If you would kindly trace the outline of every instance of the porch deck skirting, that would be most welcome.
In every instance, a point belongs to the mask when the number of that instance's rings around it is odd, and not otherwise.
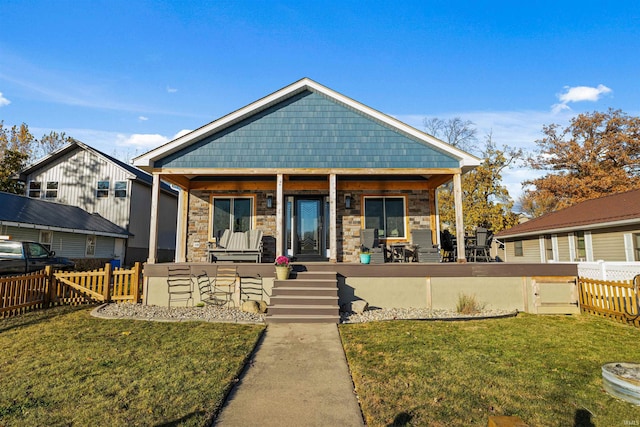
[[[293,280],[297,271],[313,271],[336,272],[338,280],[339,305],[361,299],[366,300],[370,307],[391,308],[410,308],[455,309],[460,295],[473,296],[488,309],[511,310],[532,313],[566,314],[579,313],[577,283],[577,264],[548,264],[482,263],[389,264],[369,265],[341,263],[294,263]],[[175,263],[147,264],[144,269],[145,285],[144,304],[166,306],[168,301],[167,278],[168,267]],[[275,277],[275,267],[270,264],[236,264],[242,283],[249,282],[254,286],[257,277],[262,284],[262,297],[268,304]],[[193,275],[197,276],[204,271],[211,275],[215,275],[215,265],[207,263],[179,263],[189,266]],[[194,286],[193,298],[187,305],[196,305],[199,301],[198,289]],[[261,299],[253,291],[249,299]]]

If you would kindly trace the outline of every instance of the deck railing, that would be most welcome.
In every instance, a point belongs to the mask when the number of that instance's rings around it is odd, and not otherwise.
[[[609,281],[584,278],[579,277],[580,297],[580,306],[582,311],[588,313],[635,325],[636,327],[640,327],[640,297],[639,293],[640,279],[640,275],[636,275],[633,280],[619,281]]]
[[[136,263],[132,269],[112,269],[109,263],[102,269],[85,272],[53,272],[49,267],[45,270],[24,275],[6,277],[0,278],[0,318],[13,316],[30,310],[49,307],[55,305],[74,305],[99,302],[141,302],[141,291],[142,267],[140,263]]]

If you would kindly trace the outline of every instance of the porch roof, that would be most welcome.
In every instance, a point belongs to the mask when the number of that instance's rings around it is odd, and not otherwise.
[[[346,174],[366,172],[376,174],[449,174],[471,169],[479,165],[479,159],[431,136],[329,89],[309,79],[303,79],[220,119],[134,159],[134,164],[146,170],[187,175],[193,178],[198,175],[258,173],[336,173]]]

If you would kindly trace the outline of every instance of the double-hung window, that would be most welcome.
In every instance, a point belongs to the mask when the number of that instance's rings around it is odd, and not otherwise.
[[[127,197],[127,181],[116,181],[114,185],[114,197],[119,198],[123,198]]]
[[[364,228],[369,229],[378,229],[379,238],[406,238],[405,223],[405,197],[364,197]]]
[[[39,243],[46,247],[50,252],[52,248],[52,233],[54,232],[47,230],[41,230],[40,232],[39,239]]]
[[[56,199],[58,195],[58,182],[56,181],[48,181],[46,184],[45,198],[50,199]]]
[[[97,184],[97,190],[96,194],[97,198],[105,198],[109,196],[109,192],[110,182],[108,181],[98,181]]]
[[[253,206],[253,197],[212,197],[212,233],[211,237],[219,237],[227,228],[232,232],[243,232],[251,230]]]
[[[30,181],[29,183],[28,192],[28,196],[31,198],[41,198],[42,182],[38,181]]]
[[[576,240],[576,257],[578,261],[582,260],[582,261],[586,260],[586,249],[585,236],[583,231],[578,231],[575,236]]]

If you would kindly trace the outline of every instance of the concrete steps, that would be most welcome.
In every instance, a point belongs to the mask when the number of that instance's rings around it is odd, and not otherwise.
[[[266,323],[339,323],[339,314],[337,276],[336,272],[297,272],[294,277],[287,280],[275,280],[266,319]]]

